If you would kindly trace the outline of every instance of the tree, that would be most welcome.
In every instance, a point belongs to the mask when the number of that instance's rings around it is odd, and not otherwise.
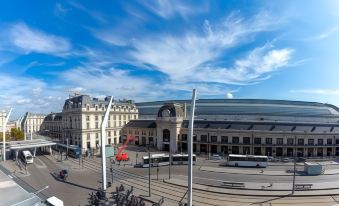
[[[16,128],[11,128],[11,136],[15,141],[24,140],[24,133],[20,130]]]
[[[5,137],[6,135],[6,141],[9,141],[10,139],[10,133],[8,132],[7,131]],[[3,134],[1,130],[0,135],[0,142],[4,141],[3,140]]]

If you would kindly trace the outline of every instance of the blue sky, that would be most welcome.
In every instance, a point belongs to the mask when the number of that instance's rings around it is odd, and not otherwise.
[[[148,101],[170,99],[187,99],[191,97],[191,90],[197,87],[199,98],[254,98],[300,100],[332,103],[339,106],[339,71],[338,67],[339,55],[339,5],[338,1],[256,1],[169,1],[165,0],[149,1],[63,1],[43,1],[37,2],[11,0],[1,2],[0,13],[0,108],[7,109],[14,106],[14,118],[26,111],[45,113],[60,110],[70,91],[77,91],[95,96],[112,95],[116,98],[126,98],[138,101]]]

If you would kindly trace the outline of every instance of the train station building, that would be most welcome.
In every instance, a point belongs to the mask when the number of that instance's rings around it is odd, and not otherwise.
[[[193,143],[193,151],[197,154],[212,154],[216,153],[231,154],[242,154],[265,155],[279,157],[301,156],[308,157],[339,156],[339,109],[333,105],[314,102],[271,100],[245,99],[197,99],[195,115]],[[175,100],[173,101],[165,101],[138,103],[139,119],[129,121],[122,129],[122,133],[125,138],[129,133],[135,136],[134,145],[145,145],[149,144],[160,150],[170,150],[174,152],[187,152],[188,122],[190,107],[190,100]]]

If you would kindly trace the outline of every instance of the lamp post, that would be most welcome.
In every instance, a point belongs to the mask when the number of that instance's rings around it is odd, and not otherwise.
[[[192,189],[193,163],[192,158],[193,160],[192,154],[193,156],[193,135],[194,117],[195,108],[196,94],[196,89],[193,89],[192,99],[191,106],[191,115],[189,121],[188,134],[189,132],[188,151],[189,156],[188,161],[189,159],[188,168],[188,191],[187,206],[192,206]]]
[[[69,143],[69,138],[67,137],[66,141],[67,141],[66,154],[66,159],[68,159],[68,155]]]
[[[113,97],[111,97],[106,111],[103,119],[101,125],[101,152],[102,170],[102,189],[105,191],[107,188],[106,175],[106,155],[105,151],[106,137],[106,130],[108,119],[109,114],[111,106],[113,99]]]
[[[150,146],[148,143],[148,150],[149,164],[149,178],[148,176],[149,184],[149,197],[151,197],[151,176],[150,178],[151,172],[151,159],[150,150]]]
[[[2,133],[3,135],[2,134],[3,138],[3,149],[2,153],[3,157],[3,160],[6,161],[6,128],[9,117],[12,111],[12,108],[11,108],[5,119],[5,121],[3,123]]]
[[[296,144],[297,138],[295,135],[294,150],[294,169],[293,174],[294,172],[293,177],[293,183],[292,187],[293,185],[292,191],[292,195],[294,194],[295,190],[295,184],[296,170],[296,152],[297,154],[296,148]]]
[[[169,142],[169,179],[171,179],[171,168],[172,160],[171,162],[172,157],[171,150],[171,139]]]

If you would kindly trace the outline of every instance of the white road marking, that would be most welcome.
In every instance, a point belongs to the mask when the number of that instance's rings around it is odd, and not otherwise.
[[[14,178],[10,175],[7,176],[12,179]]]

